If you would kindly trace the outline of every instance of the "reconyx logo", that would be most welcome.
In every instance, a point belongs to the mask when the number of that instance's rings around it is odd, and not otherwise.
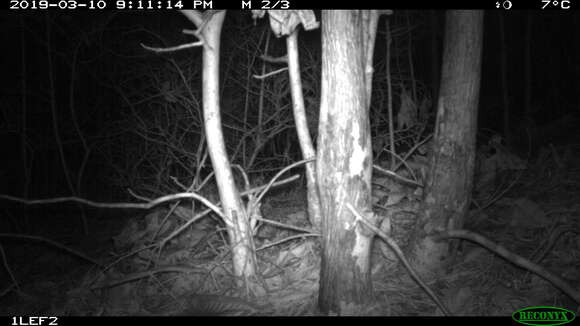
[[[562,308],[543,306],[531,307],[521,309],[516,311],[512,314],[512,318],[517,322],[522,324],[535,326],[560,325],[568,323],[575,319],[575,315],[572,311]]]

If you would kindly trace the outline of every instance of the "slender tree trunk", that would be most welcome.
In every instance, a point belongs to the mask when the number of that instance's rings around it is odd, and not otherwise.
[[[311,159],[316,157],[316,152],[313,145],[306,117],[300,70],[297,39],[298,28],[286,38],[288,57],[289,74],[291,85],[291,90],[293,106],[293,110],[297,133],[302,154],[304,159]],[[315,229],[319,229],[321,224],[321,211],[319,195],[316,180],[316,162],[308,162],[306,166],[307,196],[309,220]]]
[[[359,225],[345,204],[350,203],[358,210],[366,213],[371,222],[376,224],[371,209],[371,187],[372,157],[367,84],[370,80],[368,70],[369,40],[369,29],[372,24],[371,15],[377,12],[327,10],[322,12],[322,68],[321,105],[318,137],[317,174],[322,210],[322,244],[323,248],[319,295],[319,306],[323,312],[342,314],[361,314],[372,299],[372,288],[370,276],[370,251],[373,234]]]
[[[483,11],[448,11],[446,17],[446,23],[441,86],[439,97],[433,151],[430,164],[430,171],[426,185],[423,215],[420,217],[417,235],[413,250],[420,271],[424,268],[431,270],[441,266],[443,260],[449,253],[448,244],[436,243],[426,236],[438,229],[454,229],[462,227],[465,214],[469,206],[472,187],[475,156],[475,140],[480,82],[481,59],[483,28]]]
[[[234,180],[230,164],[227,154],[222,131],[219,98],[219,73],[220,39],[221,31],[226,11],[217,11],[212,14],[205,12],[203,16],[197,11],[187,10],[182,13],[199,27],[202,26],[201,34],[203,39],[203,71],[202,75],[203,93],[203,113],[208,149],[215,175],[230,243],[232,254],[234,274],[239,280],[239,286],[244,287],[247,294],[258,294],[259,289],[257,285],[256,262],[255,250],[252,231],[250,225],[250,217],[244,206]]]
[[[392,38],[390,26],[390,17],[385,20],[385,27],[386,57],[385,71],[387,91],[387,102],[389,133],[389,148],[391,152],[389,156],[390,156],[390,166],[391,170],[395,171],[396,161],[396,152],[394,134],[395,131],[394,126],[394,121],[393,106],[392,93],[391,62],[391,52]]]

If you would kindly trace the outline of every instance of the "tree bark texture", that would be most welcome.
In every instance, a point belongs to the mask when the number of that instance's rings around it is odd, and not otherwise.
[[[249,221],[250,217],[246,211],[235,183],[226,149],[221,125],[220,104],[219,77],[220,35],[226,11],[217,11],[210,14],[206,12],[202,15],[197,11],[183,11],[182,13],[198,26],[201,30],[201,35],[203,39],[203,115],[208,148],[217,184],[226,226],[232,252],[233,270],[239,281],[238,285],[246,290],[246,294],[255,294],[260,289],[256,280],[256,258],[252,232]]]
[[[430,163],[430,172],[427,180],[423,214],[420,218],[418,231],[413,252],[420,271],[424,266],[429,270],[435,270],[449,253],[449,246],[444,243],[436,243],[426,236],[437,229],[454,229],[461,228],[470,203],[475,159],[475,146],[477,122],[477,113],[480,85],[481,57],[483,34],[483,11],[449,11],[446,16],[446,20],[443,62],[439,96],[433,150]]]
[[[368,98],[367,89],[368,73],[365,68],[369,41],[368,26],[374,23],[369,19],[368,12],[360,11],[339,11],[329,10],[322,13],[322,75],[320,120],[318,134],[317,175],[322,211],[322,245],[323,249],[319,295],[319,306],[322,311],[328,313],[353,315],[362,313],[372,298],[372,288],[370,276],[370,251],[373,234],[359,225],[345,203],[350,203],[359,211],[366,212],[372,223],[376,223],[371,212],[371,186],[372,158]]]

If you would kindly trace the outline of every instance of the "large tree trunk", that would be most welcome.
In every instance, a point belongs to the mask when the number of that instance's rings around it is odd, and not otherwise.
[[[200,28],[203,42],[203,114],[208,148],[218,188],[227,231],[231,247],[234,273],[243,288],[247,291],[254,294],[259,288],[256,284],[256,258],[252,232],[249,221],[250,217],[244,207],[239,193],[235,184],[230,164],[225,147],[221,124],[219,97],[219,71],[220,39],[221,31],[226,11],[217,11],[211,14],[207,12],[202,15],[197,11],[182,11],[186,16]]]
[[[442,261],[449,253],[448,245],[444,243],[436,243],[426,236],[435,230],[461,228],[471,199],[475,154],[475,142],[477,119],[477,110],[479,97],[483,24],[483,11],[449,11],[446,16],[446,22],[442,74],[440,86],[433,151],[430,164],[430,171],[426,186],[423,214],[420,218],[417,239],[414,243],[413,253],[420,270],[424,268],[431,271],[441,266]]]
[[[439,83],[440,51],[440,47],[438,39],[439,31],[439,25],[438,12],[435,10],[431,10],[429,14],[430,18],[430,23],[431,27],[430,34],[430,44],[431,50],[430,54],[431,60],[431,84],[432,90],[431,99],[435,99],[438,97]]]
[[[508,55],[506,39],[506,32],[504,26],[504,12],[499,11],[497,15],[498,16],[500,45],[500,67],[502,102],[503,126],[502,126],[504,138],[510,148],[512,145],[512,137],[510,129],[510,105],[509,98],[510,90],[508,80]]]
[[[370,251],[373,234],[359,225],[345,204],[350,203],[359,211],[366,212],[372,223],[376,224],[371,213],[371,186],[372,158],[369,115],[370,84],[372,69],[368,69],[368,55],[372,56],[372,48],[369,43],[374,40],[369,31],[372,25],[376,27],[376,11],[335,11],[331,10],[322,12],[322,73],[320,118],[318,136],[317,169],[317,177],[322,208],[322,244],[323,248],[319,295],[319,306],[323,312],[341,314],[361,314],[372,298],[372,288],[370,276]]]
[[[531,91],[532,80],[533,76],[532,75],[531,46],[532,42],[531,40],[532,36],[533,16],[533,12],[528,11],[524,14],[526,14],[526,21],[524,39],[525,48],[524,59],[524,76],[523,80],[524,86],[524,99],[525,117],[528,121],[532,119],[532,113],[531,100],[532,96]]]

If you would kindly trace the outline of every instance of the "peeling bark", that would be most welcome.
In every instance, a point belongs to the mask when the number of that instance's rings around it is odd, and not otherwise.
[[[317,175],[322,211],[322,241],[323,249],[319,296],[319,305],[322,312],[353,315],[362,313],[372,299],[372,286],[370,276],[370,251],[373,234],[356,223],[354,216],[345,205],[349,202],[361,212],[371,212],[371,187],[372,157],[369,114],[369,94],[367,82],[371,80],[367,70],[368,32],[369,20],[367,11],[322,11],[322,65],[321,104],[318,138]],[[369,214],[372,223],[377,223],[373,220],[373,215]]]

